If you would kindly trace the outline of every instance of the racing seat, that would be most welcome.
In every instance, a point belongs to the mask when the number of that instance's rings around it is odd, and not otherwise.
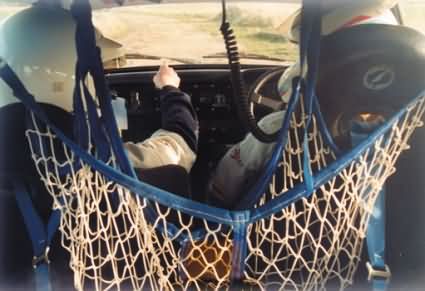
[[[404,107],[425,90],[425,36],[419,32],[408,27],[380,24],[364,24],[340,30],[328,36],[322,38],[319,70],[316,91],[322,113],[328,128],[336,143],[342,151],[346,151],[354,146]],[[382,268],[382,264],[387,268],[385,264],[385,255],[390,262],[394,259],[390,252],[385,253],[386,238],[390,238],[385,232],[385,210],[394,208],[389,202],[385,203],[385,194],[389,197],[399,197],[399,193],[394,193],[393,188],[388,188],[386,193],[381,191],[379,199],[375,202],[374,211],[382,213],[376,217],[372,216],[368,227],[367,238],[368,254],[372,270]],[[364,279],[366,275],[364,270],[357,273],[356,277]]]
[[[337,144],[343,149],[352,147],[350,133],[353,121],[365,121],[380,124],[399,110],[424,89],[425,65],[425,37],[420,33],[407,27],[381,24],[364,24],[340,30],[332,34],[322,38],[319,70],[316,90],[322,112],[328,127]]]
[[[0,238],[0,288],[18,288],[33,289],[33,271],[32,264],[33,252],[29,235],[15,196],[15,183],[18,183],[27,189],[30,194],[30,198],[36,213],[45,224],[51,214],[52,198],[46,190],[34,165],[25,132],[26,128],[26,109],[21,103],[15,103],[0,108],[0,211],[1,215]],[[50,268],[53,273],[71,273],[68,266],[68,254],[60,247],[60,239],[57,235],[52,243],[50,253],[53,258]],[[68,135],[72,130],[72,116],[58,107],[46,104],[41,104],[47,115],[52,120]],[[72,275],[67,279],[61,275],[56,281],[61,284],[72,284]]]

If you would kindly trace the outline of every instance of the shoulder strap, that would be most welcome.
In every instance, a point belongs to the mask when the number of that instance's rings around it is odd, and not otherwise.
[[[90,121],[93,122],[93,127],[100,124],[97,122],[102,122],[105,128],[105,132],[97,127],[96,139],[98,142],[97,146],[101,148],[106,134],[116,156],[119,166],[124,173],[132,177],[136,177],[135,172],[129,161],[123,146],[112,108],[112,100],[104,75],[104,71],[100,53],[100,49],[96,46],[94,25],[93,27],[91,8],[89,0],[74,0],[71,7],[71,11],[76,23],[76,48],[77,52],[76,79],[74,97],[78,98],[82,86],[84,95],[86,100],[93,99],[84,83],[89,73],[92,77],[102,116],[98,116],[94,102],[87,103]],[[103,151],[101,153],[107,155],[107,152]],[[80,117],[85,119],[85,116]]]
[[[303,0],[300,37],[299,55],[301,68],[301,72],[299,78],[294,78],[293,83],[292,95],[289,101],[288,106],[277,141],[270,159],[267,163],[263,172],[254,187],[242,198],[241,202],[237,205],[236,209],[245,209],[253,207],[254,204],[264,192],[268,185],[271,177],[274,173],[281,157],[283,149],[286,146],[292,113],[296,110],[300,98],[300,94],[303,93],[304,101],[306,105],[306,111],[308,118],[305,129],[303,146],[304,150],[304,171],[305,185],[308,190],[313,190],[314,179],[311,172],[310,163],[310,157],[308,147],[307,132],[313,112],[316,97],[314,93],[319,57],[321,27],[320,23],[321,19],[321,0]],[[308,67],[307,74],[304,73],[306,65]],[[311,191],[307,191],[309,195]]]
[[[366,264],[368,275],[368,280],[372,281],[373,291],[383,291],[387,289],[391,275],[390,269],[385,262],[385,254],[386,234],[385,229],[386,217],[385,196],[386,198],[385,184],[378,195],[378,196],[369,219],[366,236],[366,241],[368,252],[369,260]],[[367,138],[370,132],[374,130],[375,125],[364,122],[357,122],[353,124],[351,131],[351,138],[354,146]]]
[[[60,220],[60,214],[59,210],[54,210],[51,214],[46,227],[38,214],[33,204],[29,195],[28,190],[23,181],[19,180],[20,181],[14,181],[14,186],[15,196],[19,209],[21,213],[28,233],[31,240],[33,251],[33,258],[32,263],[35,275],[36,291],[42,290],[51,291],[51,284],[49,276],[49,267],[48,269],[49,260],[48,256],[49,248],[55,233],[59,226]]]

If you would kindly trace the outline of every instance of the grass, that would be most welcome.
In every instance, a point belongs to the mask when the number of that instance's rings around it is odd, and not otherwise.
[[[286,38],[280,33],[276,31],[274,22],[271,18],[259,15],[252,10],[247,10],[235,5],[231,5],[227,11],[227,16],[236,35],[240,50],[249,53],[265,55],[284,59],[290,61],[296,60],[297,54],[297,50],[296,46],[288,42]],[[159,10],[144,11],[151,16],[165,16],[187,23],[193,23],[200,32],[209,34],[215,38],[222,38],[219,28],[222,20],[222,16],[221,11],[216,11],[215,14],[210,11],[201,13],[180,13],[177,11],[170,11],[168,14],[165,10]]]
[[[286,40],[281,34],[277,33],[270,27],[265,27],[261,29],[254,27],[235,25],[233,28],[237,37],[237,39],[241,47],[241,49],[251,53],[266,55],[271,57],[275,57],[284,59],[290,61],[296,60],[297,54],[297,47]]]

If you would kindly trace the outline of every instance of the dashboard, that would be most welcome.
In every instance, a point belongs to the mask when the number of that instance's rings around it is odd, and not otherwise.
[[[181,80],[180,88],[190,96],[198,116],[200,129],[197,160],[192,170],[192,193],[199,193],[192,198],[203,202],[203,192],[209,176],[218,161],[231,146],[241,140],[247,133],[239,119],[233,96],[230,71],[227,65],[173,65]],[[126,103],[128,122],[128,129],[122,132],[124,141],[139,142],[149,137],[153,132],[161,127],[161,117],[159,95],[152,81],[158,67],[142,67],[116,70],[107,72],[106,77],[111,90],[112,94],[126,99]],[[276,66],[252,65],[244,65],[241,69],[242,76],[249,90],[249,85],[254,83],[261,75],[276,68]],[[263,88],[263,93],[270,97],[278,98],[276,80],[271,79]],[[268,112],[259,112],[260,117]]]
[[[174,66],[181,79],[181,90],[190,95],[194,107],[198,115],[200,126],[200,144],[208,143],[233,144],[241,140],[246,133],[237,115],[237,110],[234,100],[229,70],[227,66],[209,65],[195,66],[186,65],[182,66]],[[158,67],[143,67],[145,68],[130,69],[115,71],[109,71],[106,75],[112,94],[120,97],[125,98],[128,118],[128,130],[123,132],[123,140],[137,142],[145,139],[161,126],[160,111],[160,105],[158,93],[153,84],[152,79]],[[252,84],[262,74],[276,67],[272,66],[244,66],[241,71],[246,84]],[[275,87],[270,85],[265,87],[267,96],[276,96]]]

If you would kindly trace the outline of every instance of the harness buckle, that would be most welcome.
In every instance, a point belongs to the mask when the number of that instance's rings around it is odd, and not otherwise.
[[[38,256],[33,256],[32,263],[33,268],[35,269],[42,264],[50,264],[50,261],[48,255],[50,248],[48,247],[46,247],[43,254],[37,257]]]
[[[367,262],[366,265],[366,266],[368,273],[368,281],[370,281],[376,279],[381,279],[386,281],[390,281],[389,280],[392,275],[389,267],[385,263],[384,269],[374,269],[374,267],[369,263],[371,262]]]

